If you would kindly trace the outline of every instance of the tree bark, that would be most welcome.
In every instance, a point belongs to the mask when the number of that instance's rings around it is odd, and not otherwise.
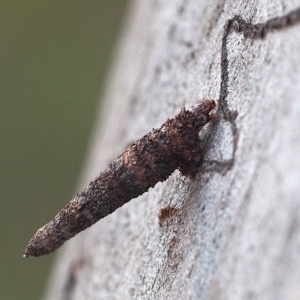
[[[100,121],[96,124],[90,152],[78,191],[91,180],[128,145],[179,112],[183,106],[189,106],[200,99],[211,98],[217,100],[220,119],[205,131],[206,142],[203,160],[195,179],[185,177],[177,171],[165,182],[158,184],[147,193],[135,199],[68,242],[58,257],[45,299],[275,299],[300,299],[300,134],[300,30],[298,1],[233,1],[159,0],[137,1],[131,3],[131,11],[110,76],[104,103],[99,114]]]

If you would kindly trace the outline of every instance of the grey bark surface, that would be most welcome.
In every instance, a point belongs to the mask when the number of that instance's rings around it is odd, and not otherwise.
[[[190,106],[199,99],[209,98],[226,102],[229,110],[238,112],[236,119],[229,117],[230,113],[211,129],[205,150],[204,160],[195,179],[189,179],[176,172],[165,182],[158,185],[147,193],[133,200],[70,241],[62,249],[56,263],[45,299],[275,299],[300,299],[300,66],[300,24],[292,24],[269,33],[262,39],[245,38],[241,33],[231,32],[226,36],[227,70],[221,68],[222,46],[225,24],[236,15],[253,24],[264,23],[273,18],[285,15],[299,6],[299,1],[288,0],[262,1],[233,1],[159,0],[137,1],[131,3],[131,11],[110,76],[104,103],[99,114],[101,121],[96,124],[88,158],[78,191],[92,179],[129,144],[177,113],[184,106]],[[158,217],[160,210],[172,208],[172,214],[163,219]],[[226,95],[220,91],[221,81],[226,79]]]

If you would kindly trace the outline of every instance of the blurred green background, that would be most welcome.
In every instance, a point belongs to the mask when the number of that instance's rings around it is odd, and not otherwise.
[[[0,298],[6,300],[15,299],[41,299],[55,254],[47,257],[23,259],[22,255],[29,240],[36,230],[57,213],[60,208],[73,196],[83,161],[98,102],[99,95],[103,89],[102,83],[109,65],[114,42],[122,24],[122,20],[126,13],[127,1],[123,0],[47,1],[2,1],[0,12],[0,57],[1,63],[0,74],[1,78],[0,93],[0,148],[1,186],[0,190],[1,208],[1,235]]]

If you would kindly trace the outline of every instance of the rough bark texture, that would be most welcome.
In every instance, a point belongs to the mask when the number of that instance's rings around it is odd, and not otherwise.
[[[268,30],[268,20],[284,16],[299,7],[299,1],[288,0],[262,1],[233,1],[159,0],[137,1],[132,2],[132,10],[110,78],[104,104],[101,108],[101,123],[97,124],[91,149],[79,190],[92,179],[129,144],[177,113],[182,106],[189,106],[200,98],[217,99],[222,118],[211,130],[203,163],[195,179],[189,179],[176,172],[165,182],[159,184],[141,197],[135,199],[72,240],[63,248],[55,266],[46,299],[275,299],[300,299],[300,291],[300,98],[300,23],[291,16],[287,19],[277,19],[277,25]],[[256,28],[248,24],[259,24]],[[236,15],[241,16],[230,21]]]

